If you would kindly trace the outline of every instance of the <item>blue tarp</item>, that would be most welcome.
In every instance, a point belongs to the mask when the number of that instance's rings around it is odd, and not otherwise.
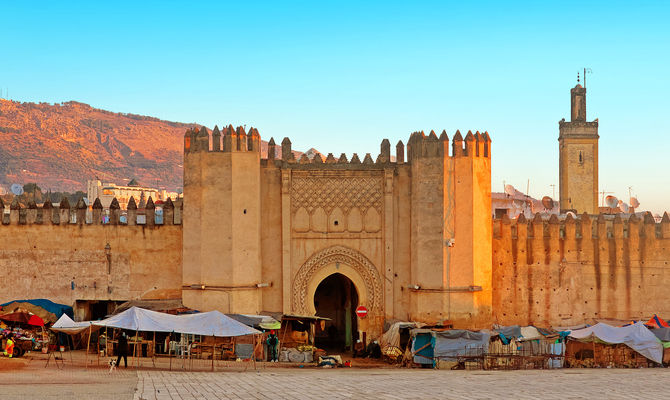
[[[434,365],[434,350],[435,340],[430,331],[415,334],[412,346],[412,351],[415,355],[414,358],[414,363],[425,364],[430,364]]]
[[[450,330],[434,333],[436,339],[434,353],[436,358],[453,361],[460,356],[479,356],[488,353],[488,349],[490,338],[490,333],[486,331],[475,332],[464,330]]]
[[[28,299],[26,300],[14,300],[0,305],[3,307],[12,303],[17,302],[24,302],[29,303],[42,308],[51,313],[55,314],[58,319],[64,314],[68,315],[69,317],[74,318],[73,307],[62,304],[55,303],[47,299]]]

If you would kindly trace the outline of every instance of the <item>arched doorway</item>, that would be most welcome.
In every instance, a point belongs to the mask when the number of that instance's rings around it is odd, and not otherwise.
[[[314,295],[314,307],[318,316],[329,318],[330,322],[325,320],[324,329],[317,329],[315,343],[317,347],[337,351],[347,351],[352,350],[354,341],[357,337],[358,333],[357,321],[355,310],[358,305],[359,296],[354,283],[344,275],[337,272],[328,276],[319,283]]]

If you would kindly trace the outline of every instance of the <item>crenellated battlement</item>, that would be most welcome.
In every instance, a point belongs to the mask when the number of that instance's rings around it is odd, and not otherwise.
[[[143,209],[139,210],[133,197],[131,196],[124,216],[115,197],[111,203],[108,214],[105,214],[100,201],[97,197],[90,209],[81,198],[77,201],[73,208],[65,197],[55,208],[49,200],[39,207],[31,200],[24,209],[15,197],[10,206],[10,212],[2,214],[2,225],[118,225],[154,227],[164,225],[181,225],[181,218],[182,212],[181,208],[176,209],[174,204],[170,198],[161,206],[162,213],[157,214],[155,205],[151,197],[147,200],[146,205]],[[0,198],[0,211],[5,209],[4,202]]]
[[[294,166],[311,166],[324,165],[328,167],[342,168],[346,165],[358,168],[368,168],[390,164],[402,164],[419,158],[442,157],[465,157],[490,158],[491,148],[491,139],[488,132],[476,132],[468,131],[464,139],[459,131],[456,131],[451,145],[447,134],[444,129],[438,138],[434,130],[427,135],[422,131],[412,133],[407,143],[407,152],[405,156],[405,146],[401,140],[396,145],[395,160],[392,159],[389,139],[383,139],[380,146],[380,151],[375,159],[371,153],[366,153],[363,159],[355,152],[349,159],[345,153],[336,158],[334,154],[330,153],[324,159],[318,154],[311,158],[304,154],[297,159],[291,149],[292,144],[289,138],[285,137],[281,142],[280,157],[276,158],[277,146],[274,137],[270,139],[265,163],[270,161],[282,163]],[[187,130],[184,137],[184,153],[205,152],[260,152],[261,138],[258,129],[251,127],[248,134],[242,126],[234,128],[231,124],[221,130],[216,126],[211,132],[205,127]]]
[[[639,237],[652,238],[661,238],[670,239],[670,217],[666,211],[660,223],[656,223],[650,212],[636,214],[590,215],[585,213],[574,217],[570,214],[558,216],[556,214],[544,215],[537,213],[532,220],[528,221],[521,213],[516,220],[511,220],[506,215],[501,219],[494,219],[494,238],[507,240],[530,239],[541,239],[546,238],[567,241],[581,239],[626,239]]]

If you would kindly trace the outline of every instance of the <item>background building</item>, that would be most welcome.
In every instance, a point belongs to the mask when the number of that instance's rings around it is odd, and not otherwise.
[[[165,201],[170,197],[174,202],[178,197],[178,193],[174,192],[167,192],[166,190],[140,186],[134,178],[126,185],[119,185],[112,183],[104,183],[97,179],[87,181],[87,190],[89,202],[91,205],[95,199],[99,198],[104,208],[108,208],[115,197],[121,209],[126,209],[131,196],[133,197],[140,207],[151,197],[154,201]]]

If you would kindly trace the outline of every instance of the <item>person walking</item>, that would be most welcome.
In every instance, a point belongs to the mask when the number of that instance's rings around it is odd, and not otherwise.
[[[266,342],[267,342],[270,359],[271,362],[278,362],[278,352],[279,340],[274,330],[270,330],[270,334],[267,338]]]
[[[118,340],[117,354],[116,367],[120,367],[121,356],[123,357],[125,369],[127,366],[128,344],[126,335],[124,331],[122,331],[120,336]]]

